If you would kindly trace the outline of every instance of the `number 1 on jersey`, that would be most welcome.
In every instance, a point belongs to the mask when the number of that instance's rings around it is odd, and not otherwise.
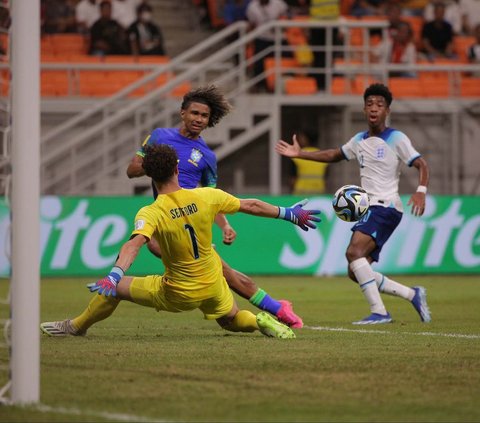
[[[189,224],[185,224],[185,229],[188,230],[192,243],[194,258],[197,259],[199,258],[198,244],[197,243],[196,236],[194,228],[190,225]]]

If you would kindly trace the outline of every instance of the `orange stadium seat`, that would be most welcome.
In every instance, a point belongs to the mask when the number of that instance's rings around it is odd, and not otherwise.
[[[167,56],[157,55],[141,55],[136,57],[136,61],[139,63],[150,64],[159,64],[159,65],[168,63],[171,59]]]
[[[421,83],[420,79],[415,78],[397,77],[389,78],[389,87],[394,97],[423,97],[422,83]]]
[[[133,64],[137,61],[135,56],[131,55],[105,55],[103,59],[104,63],[112,63],[129,64]]]
[[[6,96],[9,94],[10,80],[10,74],[8,70],[1,70],[0,73],[0,95],[2,96]]]
[[[114,89],[111,83],[106,76],[106,71],[98,71],[90,70],[88,71],[83,71],[79,72],[79,96],[93,96],[91,97],[100,96],[105,96],[114,94]]]
[[[331,91],[333,95],[341,95],[352,94],[354,91],[353,82],[350,78],[344,77],[333,77],[332,80],[332,84]]]
[[[464,63],[468,63],[468,58],[467,54],[469,47],[476,43],[475,37],[471,36],[466,36],[456,35],[454,38],[454,49],[460,61]]]
[[[275,86],[275,73],[276,59],[272,57],[264,58],[264,69],[267,74],[266,79],[266,83],[269,90],[274,90]],[[293,68],[290,72],[294,71],[294,68],[299,68],[300,67],[296,59],[292,58],[281,58],[279,61],[281,72],[284,73],[286,69]]]
[[[55,54],[60,56],[66,54],[86,54],[88,49],[84,36],[79,34],[51,34],[50,37],[50,41],[53,47],[54,53]]]
[[[73,81],[70,81],[71,85],[69,88],[69,80],[67,71],[55,70],[46,70],[41,72],[40,80],[41,92],[41,96],[66,96],[72,93],[74,89],[73,85]]]
[[[289,95],[311,95],[317,93],[318,89],[316,79],[312,77],[304,77],[296,76],[298,77],[288,78],[285,81],[285,93]]]
[[[480,97],[480,77],[463,77],[460,81],[460,95],[463,97]]]
[[[41,54],[44,55],[55,55],[55,52],[53,43],[51,39],[51,35],[43,35],[40,40],[40,46]]]

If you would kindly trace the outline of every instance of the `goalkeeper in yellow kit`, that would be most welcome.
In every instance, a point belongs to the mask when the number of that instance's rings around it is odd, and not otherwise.
[[[289,208],[277,207],[256,199],[239,199],[219,189],[211,188],[182,189],[178,182],[178,159],[175,150],[165,143],[147,147],[143,164],[146,174],[152,178],[160,194],[151,205],[144,207],[137,213],[131,238],[122,247],[114,267],[106,277],[87,286],[91,291],[106,296],[110,305],[105,308],[105,313],[98,312],[99,302],[98,294],[93,298],[85,311],[76,319],[41,323],[41,330],[52,336],[83,335],[91,325],[108,317],[120,300],[128,300],[138,304],[169,312],[189,311],[198,308],[203,312],[206,319],[216,319],[222,328],[236,332],[252,332],[259,329],[264,335],[280,338],[295,338],[295,333],[288,327],[264,311],[256,316],[248,310],[239,310],[223,275],[221,261],[212,246],[212,225],[218,212],[229,214],[241,212],[258,216],[284,219],[296,224],[305,230],[316,227],[314,223],[321,220],[316,216],[320,211],[303,209],[301,204]],[[134,261],[141,247],[151,239],[155,238],[161,248],[165,271],[164,275],[154,275],[143,277],[124,276],[126,271]]]

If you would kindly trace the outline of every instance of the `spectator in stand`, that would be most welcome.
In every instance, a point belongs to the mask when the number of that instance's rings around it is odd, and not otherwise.
[[[423,17],[425,7],[426,7],[429,2],[428,0],[400,0],[398,4],[401,6],[403,16],[412,16]]]
[[[137,17],[136,12],[137,7],[142,3],[142,0],[111,0],[112,4],[112,18],[118,22],[125,30],[129,28],[135,21]]]
[[[480,25],[480,0],[460,0],[460,5],[462,21],[462,31],[465,35],[476,36],[476,28],[479,23]]]
[[[385,11],[389,24],[388,32],[390,37],[394,36],[400,26],[406,22],[402,18],[402,8],[399,3],[389,3],[386,8]]]
[[[99,6],[97,0],[82,0],[76,5],[75,14],[77,24],[77,28],[79,32],[84,34],[88,34],[92,26],[100,17],[100,13]]]
[[[131,25],[127,31],[127,36],[130,43],[130,50],[133,55],[165,55],[165,51],[163,43],[163,38],[161,30],[159,26],[152,22],[152,7],[148,4],[142,3],[137,8],[137,20]]]
[[[227,26],[239,21],[248,21],[246,13],[248,5],[250,0],[225,0],[223,8],[223,20]],[[237,31],[227,38],[227,43],[231,44],[239,38]],[[238,65],[239,61],[239,56],[235,54],[234,59],[235,64]]]
[[[318,195],[326,192],[326,178],[328,163],[324,163],[296,158],[291,158],[291,177],[290,182],[292,194],[302,196]],[[313,134],[301,129],[296,135],[296,139],[300,146],[302,151],[311,152],[320,150],[316,147],[312,146],[311,141],[316,138]]]
[[[325,51],[316,51],[315,48],[324,48],[327,43],[327,29],[320,27],[316,28],[311,28],[309,36],[309,43],[312,47],[313,53],[313,62],[312,66],[318,70],[310,76],[315,78],[317,83],[317,87],[320,91],[325,89],[326,76],[325,72],[327,55]],[[310,0],[309,16],[311,20],[329,22],[338,20],[340,16],[340,5],[338,0]],[[342,44],[343,38],[343,34],[335,27],[332,34],[334,46]]]
[[[452,58],[454,55],[454,47],[453,42],[454,34],[452,26],[444,19],[445,11],[445,5],[439,2],[434,5],[434,20],[425,23],[422,29],[422,51],[430,61],[436,58]]]
[[[288,6],[292,16],[307,16],[309,13],[309,8],[311,0],[285,0]]]
[[[411,26],[406,22],[399,22],[396,29],[389,37],[374,48],[372,56],[373,61],[385,63],[406,65],[406,69],[409,65],[413,65],[416,63],[417,53],[415,45],[413,41],[413,32]],[[393,71],[388,74],[392,77],[416,77],[416,73],[405,69],[405,71]]]
[[[249,2],[249,0],[225,0],[223,7],[223,17],[225,25],[229,25],[235,22],[242,21],[246,21],[247,17],[246,13]]]
[[[75,0],[46,0],[43,5],[44,9],[43,23],[42,28],[42,33],[52,34],[53,33],[73,33],[77,32],[77,29],[75,15]]]
[[[380,16],[385,14],[386,7],[388,3],[387,0],[355,0],[351,10],[351,14],[357,17],[368,16]]]
[[[128,54],[126,34],[124,30],[120,24],[112,18],[112,6],[109,0],[103,0],[100,4],[100,17],[92,26],[90,32],[90,43],[89,54],[94,55],[117,55]]]
[[[6,5],[1,5],[0,8],[0,29],[7,30],[10,28],[11,22],[11,18],[10,14],[9,9]]]
[[[282,0],[251,0],[247,8],[246,15],[252,29],[254,29],[268,22],[287,16],[288,8],[287,4]],[[268,32],[264,32],[261,36],[255,38],[254,43],[254,54],[257,55],[264,50],[274,46],[275,34],[273,30]],[[254,62],[254,77],[261,75],[264,71],[264,57],[273,57],[273,52],[272,52]],[[257,84],[257,89],[265,91],[266,89],[266,80],[264,79]]]
[[[444,20],[449,23],[452,27],[454,34],[460,34],[462,30],[462,23],[460,6],[458,0],[442,0],[445,7]],[[424,18],[425,22],[429,22],[434,20],[434,11],[437,1],[435,0],[429,3],[425,8],[424,13]]]

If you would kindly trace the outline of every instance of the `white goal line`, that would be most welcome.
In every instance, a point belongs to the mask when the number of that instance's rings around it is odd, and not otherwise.
[[[101,418],[109,420],[116,422],[128,422],[151,423],[166,423],[169,421],[165,420],[150,419],[145,417],[126,414],[120,413],[98,412],[87,410],[80,410],[75,408],[53,407],[43,404],[39,404],[32,407],[32,408],[44,413],[61,414],[67,415],[88,416],[96,418]]]
[[[460,338],[467,339],[480,339],[480,334],[464,334],[448,333],[426,332],[399,332],[380,330],[357,329],[353,329],[338,327],[314,326],[304,326],[304,329],[307,329],[319,331],[346,332],[362,333],[373,334],[409,335],[423,336],[440,337]]]

